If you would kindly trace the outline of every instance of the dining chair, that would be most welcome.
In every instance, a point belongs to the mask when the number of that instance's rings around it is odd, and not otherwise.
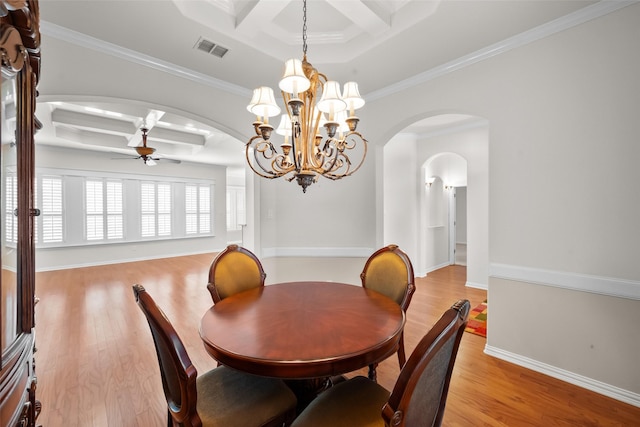
[[[367,260],[360,276],[363,287],[374,290],[387,296],[399,304],[405,314],[415,291],[415,279],[412,264],[408,256],[397,245],[391,244],[377,250]],[[397,352],[400,369],[404,366],[406,360],[404,344],[404,334],[402,332],[395,352]],[[377,363],[369,366],[369,378],[375,381]]]
[[[262,286],[264,286],[266,275],[262,265],[257,256],[247,249],[232,243],[216,256],[210,267],[207,287],[215,304],[225,298],[236,293]]]
[[[222,366],[216,367],[200,376],[191,361],[182,342],[171,323],[142,285],[137,284],[132,287],[138,305],[146,317],[152,333],[158,359],[164,392],[168,409],[168,427],[205,427],[214,426],[237,427],[288,426],[295,417],[297,400],[294,394],[281,380],[253,375]]]
[[[391,393],[375,382],[361,375],[337,384],[320,394],[293,422],[292,427],[323,427],[392,426],[397,427],[406,426],[415,427],[440,426],[442,422],[450,381],[460,342],[467,322],[470,307],[469,300],[459,300],[448,309],[418,344],[403,367]]]

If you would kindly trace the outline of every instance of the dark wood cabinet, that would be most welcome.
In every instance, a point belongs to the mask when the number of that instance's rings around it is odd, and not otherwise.
[[[1,149],[0,154],[0,198],[2,205],[0,213],[0,259],[1,263],[0,288],[0,426],[35,426],[41,405],[36,399],[34,315],[35,296],[34,222],[38,212],[34,204],[34,134],[40,126],[35,116],[36,88],[40,73],[40,43],[38,2],[23,0],[0,0],[0,55],[1,59],[0,128]]]

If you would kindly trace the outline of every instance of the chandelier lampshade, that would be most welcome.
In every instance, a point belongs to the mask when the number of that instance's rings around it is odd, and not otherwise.
[[[279,85],[285,106],[285,112],[275,133],[284,137],[284,141],[278,150],[271,139],[273,126],[269,124],[269,117],[277,116],[281,111],[275,100],[273,90],[265,86],[255,89],[247,109],[257,117],[253,125],[256,134],[246,143],[246,156],[248,164],[257,175],[270,179],[283,177],[289,181],[295,179],[305,192],[308,186],[317,181],[319,176],[334,180],[349,176],[359,169],[363,163],[367,153],[367,140],[356,130],[359,120],[353,112],[364,105],[364,99],[360,96],[357,82],[347,82],[341,92],[339,83],[328,79],[307,61],[306,24],[306,0],[303,0],[303,59],[290,59],[285,62],[284,73]]]
[[[273,90],[269,87],[264,86],[257,89],[258,91],[255,102],[251,107],[251,112],[257,116],[261,116],[266,118],[271,117],[278,115],[281,111],[280,107],[276,104]]]
[[[345,82],[342,98],[347,103],[347,107],[350,112],[350,115],[353,115],[353,111],[360,108],[364,106],[365,102],[363,98],[359,95],[358,84],[355,82]]]
[[[279,88],[283,91],[291,94],[295,97],[297,97],[299,92],[303,92],[309,89],[310,83],[309,79],[305,76],[302,65],[302,61],[298,59],[290,59],[285,62],[285,71],[283,77],[279,83]]]

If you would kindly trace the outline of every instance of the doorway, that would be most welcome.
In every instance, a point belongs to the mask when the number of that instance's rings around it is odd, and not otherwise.
[[[467,265],[467,187],[454,187],[454,223],[452,229],[450,244],[454,249],[454,253],[453,264],[465,266]]]

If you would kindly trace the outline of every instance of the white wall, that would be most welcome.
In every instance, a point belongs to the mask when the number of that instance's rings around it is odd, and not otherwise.
[[[415,267],[418,257],[418,238],[419,234],[418,213],[419,191],[423,188],[418,183],[419,177],[415,167],[416,152],[417,152],[415,135],[405,134],[400,134],[384,146],[383,157],[384,166],[383,170],[384,178],[384,206],[384,240],[383,245],[396,244],[407,254]]]
[[[370,177],[373,160],[368,158],[362,169],[355,174],[337,181],[332,181],[321,177],[303,193],[301,188],[295,181],[289,182],[281,178],[273,180],[263,179],[259,181],[260,193],[261,237],[263,256],[353,256],[360,257],[370,255],[375,247],[375,237],[371,232],[374,228],[375,221],[374,208],[374,184]]]

